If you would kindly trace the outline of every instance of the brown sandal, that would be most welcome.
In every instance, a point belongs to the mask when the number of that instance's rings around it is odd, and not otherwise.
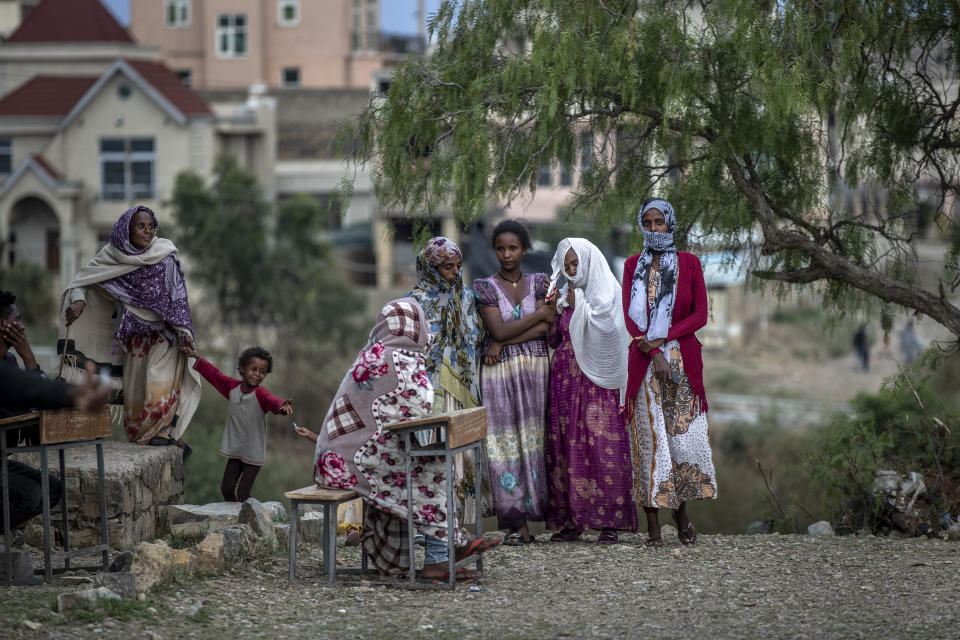
[[[691,520],[685,529],[678,530],[678,537],[681,543],[685,545],[691,546],[695,544],[697,539],[697,533]]]
[[[657,548],[661,548],[664,544],[661,535],[656,537],[648,537],[643,543],[644,547]]]

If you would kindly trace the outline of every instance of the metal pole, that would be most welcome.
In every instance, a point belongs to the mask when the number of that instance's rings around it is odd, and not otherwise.
[[[416,580],[416,575],[414,547],[415,532],[414,527],[414,516],[413,491],[411,479],[412,446],[411,437],[411,433],[408,429],[403,432],[405,447],[404,454],[405,464],[408,516],[407,520],[408,526],[409,577],[411,586]]]
[[[9,495],[9,476],[6,440],[8,431],[4,430],[0,432],[0,465],[2,469],[0,476],[2,480],[3,516],[4,552],[5,581],[12,584],[13,580],[12,571],[11,540],[10,506]]]
[[[474,443],[473,451],[474,467],[474,477],[475,485],[474,489],[475,509],[475,529],[477,539],[481,539],[483,535],[482,510],[482,494],[483,470],[482,465],[485,461],[482,449],[482,441]],[[483,554],[477,556],[477,568],[481,573],[483,569]]]
[[[291,515],[289,539],[289,571],[288,582],[292,585],[295,579],[296,551],[298,518],[298,501],[295,499],[291,499]]]
[[[446,476],[446,497],[447,517],[448,577],[450,589],[454,591],[456,578],[455,563],[454,527],[456,516],[456,504],[453,481],[453,455],[450,450],[450,439],[448,431],[450,422],[446,422],[444,432],[444,461]]]
[[[103,446],[103,438],[97,439],[96,447],[98,468],[98,485],[100,505],[101,527],[101,544],[107,547],[109,546],[105,488],[105,476]],[[106,547],[102,552],[102,568],[106,569],[109,563],[109,551]]]
[[[65,450],[61,447],[58,451],[61,492],[60,500],[61,508],[62,535],[64,556],[64,569],[70,570],[70,561],[69,550],[70,552],[67,501],[67,494],[65,467]]]
[[[41,471],[42,510],[43,526],[43,545],[45,576],[46,582],[51,583],[53,575],[51,557],[50,522],[49,481],[48,472],[49,474],[47,445],[40,445]]]
[[[338,507],[338,502],[327,502],[325,506],[326,510],[325,516],[326,520],[326,532],[329,538],[328,543],[329,556],[328,573],[328,581],[331,586],[335,584],[336,564],[337,524]]]

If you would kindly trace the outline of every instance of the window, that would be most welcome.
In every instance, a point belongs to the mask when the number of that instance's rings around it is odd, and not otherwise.
[[[156,160],[154,138],[105,138],[100,140],[101,194],[103,200],[129,200],[151,199],[155,197],[155,164]]]
[[[377,50],[379,45],[379,13],[378,0],[354,0],[352,15],[352,42],[353,50]]]
[[[188,69],[179,69],[174,72],[178,78],[185,86],[190,87],[192,86],[192,70]]]
[[[166,26],[176,28],[184,28],[190,26],[191,16],[191,0],[165,0],[165,10]]]
[[[245,14],[218,14],[216,28],[217,56],[223,58],[245,57],[247,53],[247,26]]]
[[[12,147],[10,138],[0,138],[0,174],[7,174],[11,173],[12,167]]]
[[[295,26],[299,24],[300,14],[299,0],[278,0],[278,22],[280,26]]]
[[[300,87],[300,67],[285,67],[282,72],[282,86],[287,87]]]
[[[551,186],[552,178],[552,173],[550,165],[547,164],[540,167],[537,184],[540,186]]]

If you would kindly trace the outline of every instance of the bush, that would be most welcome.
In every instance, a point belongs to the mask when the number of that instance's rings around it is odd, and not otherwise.
[[[838,531],[853,532],[865,527],[875,532],[884,532],[894,527],[911,534],[935,533],[940,530],[942,513],[957,513],[960,507],[960,428],[946,426],[954,423],[943,400],[954,401],[953,394],[941,396],[941,388],[947,379],[957,380],[951,373],[960,365],[955,357],[923,379],[913,379],[917,371],[908,371],[893,379],[878,394],[859,394],[853,401],[853,415],[836,415],[824,431],[821,451],[811,458],[811,477],[823,490]],[[926,498],[916,501],[916,514],[906,516],[895,511],[882,496],[874,495],[873,486],[877,471],[888,469],[903,474],[915,471],[923,475],[927,490]]]

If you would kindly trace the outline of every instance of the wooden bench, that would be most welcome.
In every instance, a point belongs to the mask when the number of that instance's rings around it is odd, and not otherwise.
[[[312,485],[297,490],[284,493],[291,503],[291,518],[289,538],[289,583],[293,585],[295,578],[298,520],[299,516],[298,509],[299,504],[318,504],[324,507],[324,515],[322,541],[323,551],[323,568],[331,585],[335,583],[336,572],[337,505],[356,499],[360,496],[352,490],[336,489]],[[362,552],[362,569],[343,569],[340,573],[364,573],[373,572],[367,566],[367,555]]]

